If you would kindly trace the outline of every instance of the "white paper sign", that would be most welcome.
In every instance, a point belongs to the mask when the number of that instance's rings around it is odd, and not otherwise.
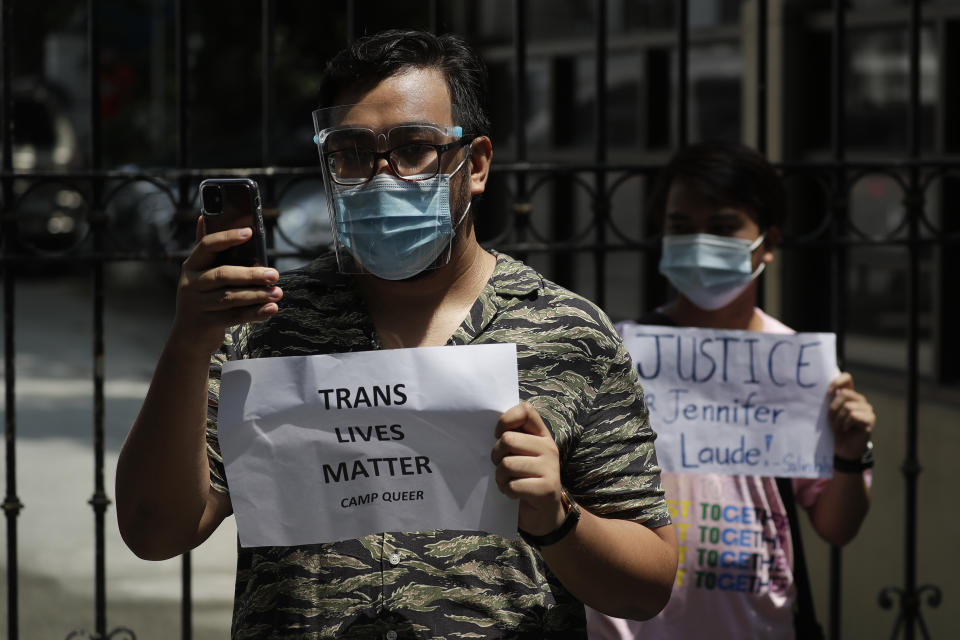
[[[430,347],[297,357],[265,358],[228,362],[223,366],[218,432],[241,544],[246,547],[299,545],[350,539],[378,532],[444,529],[484,531],[515,538],[518,505],[500,493],[495,482],[495,468],[490,459],[497,419],[505,410],[519,403],[516,346],[512,344]]]
[[[834,333],[769,334],[756,332],[652,326],[624,323],[621,330],[644,389],[653,428],[659,434],[656,443],[658,459],[664,470],[687,473],[712,473],[796,477],[829,477],[832,473],[833,437],[827,421],[827,385],[838,374]]]

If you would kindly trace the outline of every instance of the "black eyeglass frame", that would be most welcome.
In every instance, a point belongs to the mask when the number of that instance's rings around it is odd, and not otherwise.
[[[404,143],[383,151],[370,151],[373,161],[371,165],[369,176],[361,181],[355,181],[345,182],[337,179],[336,172],[331,169],[328,163],[332,155],[341,152],[321,150],[323,162],[324,171],[328,173],[331,181],[341,186],[355,186],[366,184],[376,175],[378,162],[382,158],[386,160],[391,169],[398,178],[406,182],[417,182],[433,178],[441,172],[441,161],[445,153],[452,149],[472,143],[479,136],[472,134],[464,134],[458,139],[448,143],[433,143],[420,141]],[[437,154],[437,166],[435,171],[429,175],[419,174],[414,177],[403,177],[391,157],[396,150],[412,145],[433,147]]]

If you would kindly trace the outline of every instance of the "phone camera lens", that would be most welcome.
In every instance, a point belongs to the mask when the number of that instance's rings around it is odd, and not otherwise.
[[[201,198],[204,211],[209,214],[216,214],[222,212],[222,197],[219,186],[213,185],[205,185],[201,191]]]

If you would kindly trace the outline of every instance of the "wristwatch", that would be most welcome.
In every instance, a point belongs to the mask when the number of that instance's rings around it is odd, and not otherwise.
[[[848,473],[859,473],[874,466],[873,443],[868,440],[866,449],[860,458],[856,460],[852,460],[840,457],[835,455],[833,461],[833,469],[835,472]]]
[[[559,541],[563,538],[575,527],[579,520],[581,515],[581,511],[579,505],[570,497],[565,488],[561,487],[561,502],[565,511],[565,518],[555,530],[542,536],[534,535],[518,528],[518,532],[521,538],[527,543],[535,548],[539,548],[553,544]]]

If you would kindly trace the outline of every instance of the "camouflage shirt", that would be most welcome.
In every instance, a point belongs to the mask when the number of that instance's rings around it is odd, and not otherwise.
[[[521,541],[473,531],[387,532],[342,542],[292,547],[239,549],[233,625],[233,638],[318,638],[341,637],[386,640],[413,638],[586,638],[584,608],[555,578],[536,551]],[[661,487],[648,414],[629,355],[605,315],[590,302],[542,278],[535,270],[499,253],[495,272],[448,344],[516,343],[521,400],[532,402],[550,429],[560,450],[563,483],[582,506],[599,515],[634,520],[655,528],[670,522]],[[221,363],[230,358],[338,353],[378,348],[374,328],[350,277],[337,274],[330,255],[281,276],[284,296],[279,312],[268,321],[245,326],[232,333],[211,362],[207,435],[212,487],[219,492],[229,492],[215,429]]]

